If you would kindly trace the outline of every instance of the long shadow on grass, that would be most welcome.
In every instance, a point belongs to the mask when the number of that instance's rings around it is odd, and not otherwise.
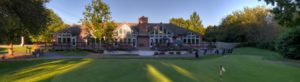
[[[88,63],[92,60],[90,59],[84,59],[78,60],[72,59],[73,60],[67,59],[65,60],[58,60],[46,62],[43,62],[39,64],[37,64],[23,68],[8,72],[6,72],[7,75],[2,79],[0,80],[9,81],[26,81],[30,82],[45,81],[50,81],[52,77],[53,77],[60,74],[70,71],[78,67]]]

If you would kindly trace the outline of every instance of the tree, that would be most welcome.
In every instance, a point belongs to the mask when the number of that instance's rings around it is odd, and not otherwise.
[[[263,0],[268,4],[270,4],[274,6],[272,10],[273,15],[274,13],[275,18],[279,23],[281,26],[288,27],[287,31],[286,31],[277,39],[275,44],[276,46],[276,50],[283,54],[286,57],[296,59],[300,59],[300,53],[299,51],[300,47],[299,43],[300,33],[300,0]]]
[[[217,33],[218,27],[214,25],[215,26],[209,25],[206,29],[206,31],[204,32],[206,32],[204,36],[204,39],[205,41],[214,42],[217,40],[217,35],[218,31]]]
[[[0,32],[1,30],[0,36],[2,39],[2,41],[9,44],[9,52],[7,56],[13,56],[13,41],[21,36],[36,35],[46,27],[46,24],[48,20],[47,18],[46,9],[44,6],[45,3],[49,1],[47,0],[1,0],[0,3]]]
[[[110,21],[111,15],[111,11],[110,13],[108,5],[104,3],[100,0],[93,0],[92,3],[86,6],[86,11],[83,13],[84,17],[83,22],[84,24],[89,30],[93,35],[94,36],[98,39],[100,39],[103,44],[109,44],[111,43],[113,39],[112,38],[113,32],[112,32],[116,25],[114,22]]]
[[[272,20],[272,15],[270,15],[269,11],[267,8],[260,6],[253,8],[244,8],[244,10],[240,11],[236,11],[231,14],[227,16],[222,20],[221,24],[218,29],[218,35],[217,37],[218,41],[231,42],[240,42],[248,45],[266,48],[273,48],[272,44],[275,39],[278,35],[280,31],[280,26],[278,26],[276,21]]]
[[[196,32],[202,35],[206,34],[205,33],[205,30],[202,24],[202,22],[199,15],[195,12],[193,12],[193,13],[188,20],[184,20],[183,18],[172,18],[170,19],[170,23],[186,29]]]
[[[49,20],[47,24],[47,28],[42,31],[37,35],[33,35],[29,37],[31,37],[31,41],[36,42],[51,42],[51,41],[53,38],[53,33],[57,32],[63,29],[68,27],[68,25],[63,22],[61,18],[50,9],[47,9],[46,13],[49,15],[47,16]]]
[[[188,24],[188,28],[189,28],[194,31],[200,34],[204,35],[205,34],[205,30],[202,24],[202,22],[199,15],[195,12],[190,16],[190,18],[191,19],[187,20]]]
[[[180,27],[187,27],[186,20],[185,20],[182,18],[171,18],[170,21],[170,23],[176,25]]]
[[[282,54],[286,57],[294,59],[300,59],[300,27],[299,26],[292,29],[290,29],[286,32],[281,35],[276,42],[275,46],[276,50]]]
[[[274,6],[271,12],[275,15],[274,19],[278,20],[278,23],[283,26],[287,27],[291,27],[300,26],[300,0],[263,0],[268,4],[270,4]]]

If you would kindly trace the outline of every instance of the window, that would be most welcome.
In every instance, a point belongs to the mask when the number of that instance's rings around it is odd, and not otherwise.
[[[199,44],[199,39],[196,39],[196,44]]]
[[[155,41],[152,39],[150,39],[150,42],[153,43]]]
[[[71,39],[69,38],[67,38],[67,43],[70,43],[71,41]]]
[[[133,39],[133,46],[137,45],[136,44],[136,39]]]
[[[131,39],[128,39],[128,44],[131,44]]]
[[[119,44],[117,42],[113,43],[115,44],[115,46]]]
[[[188,44],[191,44],[191,39],[188,39]]]
[[[195,39],[191,39],[191,44],[195,44]]]
[[[76,45],[75,39],[72,39],[72,44],[75,45]]]
[[[58,38],[58,43],[61,43],[61,38]]]
[[[162,43],[164,41],[161,39],[159,39],[159,43]]]
[[[154,34],[154,32],[150,32],[150,34]]]
[[[184,41],[185,45],[187,42],[187,40],[185,38]]]
[[[63,43],[66,43],[66,38],[63,38]]]
[[[150,34],[150,37],[154,37],[154,34]]]
[[[124,39],[124,44],[128,44],[128,39]]]

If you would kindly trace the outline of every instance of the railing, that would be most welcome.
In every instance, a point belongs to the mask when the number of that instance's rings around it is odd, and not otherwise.
[[[184,44],[180,45],[170,44],[157,44],[157,45],[152,47],[151,49],[156,50],[164,50],[162,51],[167,50],[185,50],[200,49],[212,49],[216,48],[216,46],[215,42],[202,42],[198,44]]]
[[[76,42],[75,46],[74,44],[73,46],[72,43],[62,43],[48,42],[45,42],[41,43],[36,43],[39,44],[41,48],[54,49],[60,50],[69,49],[105,49],[119,49],[119,48],[123,49],[130,48],[134,49],[135,47],[131,45],[120,44],[115,46],[116,45],[102,45],[98,43],[92,43],[80,42]],[[202,42],[198,44],[184,44],[180,45],[170,44],[157,44],[151,48],[156,49],[160,48],[163,49],[173,48],[180,49],[191,49],[195,48],[200,49],[209,49],[216,48],[216,43],[214,42]]]
[[[54,49],[58,50],[71,49],[100,49],[102,48],[101,44],[97,43],[92,43],[80,42],[76,42],[76,44],[74,45],[71,43],[63,43],[47,42],[41,42],[39,43],[35,43],[38,44],[41,48]]]

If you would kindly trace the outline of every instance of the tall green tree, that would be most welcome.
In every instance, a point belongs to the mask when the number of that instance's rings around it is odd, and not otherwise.
[[[93,0],[92,3],[86,6],[86,11],[83,13],[84,17],[83,22],[84,24],[96,38],[101,40],[102,44],[110,44],[112,41],[113,40],[112,37],[113,34],[112,33],[113,29],[116,27],[115,23],[114,23],[110,20],[111,18],[111,12],[109,10],[109,6],[105,3],[100,0]]]
[[[209,25],[206,29],[206,31],[204,32],[206,32],[204,36],[204,40],[210,42],[215,42],[217,40],[217,36],[218,32],[217,29],[218,31],[218,27],[214,25],[215,26]]]
[[[270,15],[269,11],[266,7],[258,6],[259,7],[251,8],[244,8],[244,10],[240,11],[236,11],[231,14],[227,16],[222,20],[221,24],[218,29],[218,35],[217,37],[218,41],[231,42],[239,42],[250,45],[262,47],[271,47],[272,44],[275,39],[278,35],[280,31],[280,26],[278,26],[276,21],[272,20],[272,15]]]
[[[189,20],[187,20],[189,30],[190,28],[191,30],[203,35],[205,34],[205,29],[203,25],[202,26],[202,22],[200,18],[199,14],[196,13],[196,12],[192,12],[194,13],[190,16]]]
[[[187,27],[187,23],[186,20],[185,20],[182,18],[171,18],[170,21],[170,23],[176,25],[180,27]]]
[[[220,25],[220,29],[221,35],[220,33],[219,39],[220,41],[231,42],[247,42],[248,40],[247,36],[247,32],[249,32],[253,26],[253,25],[257,25],[255,27],[262,24],[266,24],[266,18],[268,15],[268,10],[264,7],[259,6],[255,8],[247,8],[247,7],[240,11],[236,11],[229,15],[225,17],[222,21]]]
[[[184,20],[183,18],[172,18],[170,19],[170,23],[176,25],[180,27],[185,28],[192,31],[196,32],[203,35],[205,34],[205,29],[202,24],[202,22],[199,15],[195,12],[193,12],[193,13],[188,20]]]
[[[275,15],[274,19],[278,20],[278,23],[283,26],[287,27],[291,27],[300,26],[300,0],[263,0],[268,4],[270,4],[274,6],[271,12]]]
[[[12,56],[13,54],[13,41],[17,38],[22,37],[20,36],[36,35],[46,27],[48,19],[47,20],[47,15],[45,6],[43,5],[49,0],[1,0],[0,3],[0,32],[1,30],[0,36],[2,41],[8,44],[9,44],[9,51],[8,56]]]
[[[275,18],[279,23],[281,26],[288,27],[288,28],[284,33],[280,35],[280,37],[276,40],[275,45],[276,50],[278,51],[286,57],[296,59],[300,59],[300,51],[299,53],[300,45],[300,40],[299,42],[300,34],[300,0],[263,0],[268,4],[270,4],[274,6],[271,12],[274,14]]]
[[[31,41],[34,42],[51,42],[53,39],[53,33],[57,32],[68,27],[68,25],[63,22],[61,18],[50,9],[47,9],[46,13],[49,15],[47,16],[49,20],[47,23],[47,28],[42,31],[37,35],[33,35],[29,37],[31,37]]]

